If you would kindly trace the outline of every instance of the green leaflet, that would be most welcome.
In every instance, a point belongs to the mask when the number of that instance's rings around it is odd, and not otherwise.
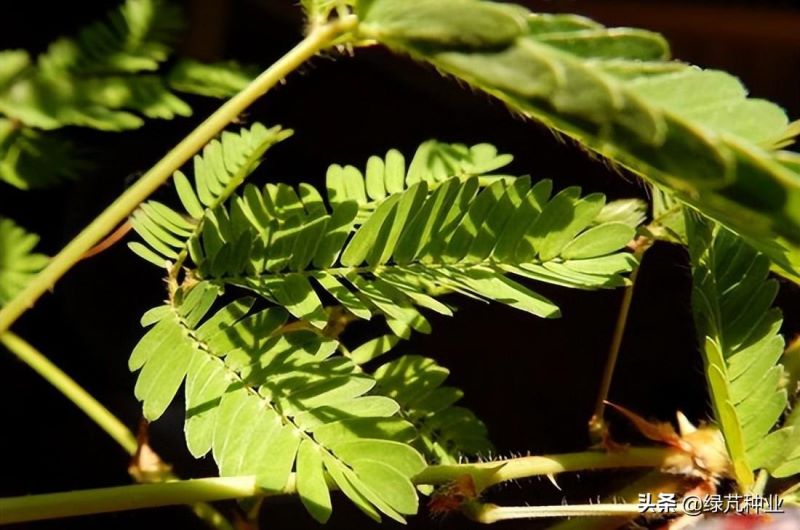
[[[181,214],[156,201],[147,201],[131,215],[133,229],[148,243],[149,248],[133,242],[129,245],[132,250],[145,259],[161,267],[167,259],[174,260],[190,251],[198,236],[205,228],[206,234],[214,234],[206,226],[203,216],[222,205],[242,183],[258,166],[265,151],[270,147],[291,135],[292,131],[275,127],[268,129],[257,122],[249,129],[242,129],[238,134],[223,132],[219,140],[213,140],[203,150],[202,154],[194,156],[194,187],[182,172],[177,171],[174,176],[174,185],[186,213]],[[213,235],[208,235],[206,242],[210,246]],[[210,222],[215,222],[212,213]]]
[[[229,61],[207,64],[187,59],[183,59],[170,69],[166,80],[170,87],[180,92],[218,98],[226,98],[234,95],[246,87],[259,73],[259,69],[249,66],[243,66],[233,61]]]
[[[493,447],[487,436],[486,425],[468,409],[455,405],[463,396],[463,392],[456,387],[442,386],[449,374],[449,370],[439,365],[432,359],[416,355],[404,355],[399,358],[381,365],[372,373],[377,383],[373,392],[397,402],[400,416],[415,426],[419,434],[412,444],[423,453],[429,462],[444,464],[460,462],[462,458],[486,455],[491,452]],[[370,362],[392,350],[399,340],[396,336],[386,335],[371,340],[350,351],[348,357],[355,363],[360,365]]]
[[[516,6],[466,0],[452,0],[445,2],[434,0],[418,0],[413,3],[413,9],[409,9],[403,2],[372,0],[360,0],[357,7],[365,31],[379,38],[409,40],[422,44],[429,44],[458,47],[489,47],[506,45],[525,32],[526,20],[525,11]]]
[[[778,362],[783,352],[784,342],[779,332],[782,320],[780,311],[771,307],[777,291],[777,282],[768,279],[769,260],[746,244],[737,236],[723,227],[702,220],[692,213],[686,213],[687,235],[693,270],[693,287],[692,304],[716,421],[724,436],[733,465],[734,476],[742,489],[747,490],[753,483],[753,471],[764,468],[775,476],[785,476],[789,470],[797,470],[796,443],[786,443],[788,438],[797,437],[796,419],[790,420],[783,429],[773,430],[788,406],[787,393],[781,383],[782,366]]]
[[[186,436],[188,448],[198,459],[211,451],[222,476],[255,475],[260,488],[278,493],[286,487],[291,471],[296,471],[297,490],[310,515],[324,523],[331,514],[331,502],[325,473],[369,515],[379,519],[381,513],[398,520],[417,511],[417,496],[410,479],[426,466],[424,459],[408,443],[411,424],[394,416],[398,405],[387,397],[366,395],[376,382],[344,357],[330,357],[336,348],[335,342],[305,331],[286,332],[281,329],[288,316],[280,307],[252,313],[253,298],[236,300],[214,313],[209,313],[219,293],[218,288],[202,281],[188,292],[178,291],[176,303],[148,312],[143,321],[152,326],[132,352],[129,362],[130,370],[140,370],[135,389],[136,397],[143,402],[144,415],[150,422],[160,418],[184,383],[186,395]]]
[[[18,226],[10,219],[0,218],[0,307],[11,301],[18,292],[22,290],[25,286],[48,262],[49,257],[32,251],[39,241],[39,236],[27,232],[22,228]]]
[[[356,201],[359,211],[355,224],[362,224],[386,198],[423,181],[431,192],[445,181],[455,176],[462,178],[477,177],[481,186],[487,186],[496,181],[514,179],[510,176],[493,173],[509,164],[513,159],[512,155],[499,153],[495,147],[489,144],[478,144],[468,147],[462,144],[451,144],[430,140],[420,145],[408,164],[401,152],[393,149],[389,150],[384,157],[372,156],[368,159],[364,172],[351,165],[343,166],[336,164],[329,167],[326,177],[327,196],[332,206],[337,206],[347,201]]]
[[[468,409],[454,405],[464,395],[459,389],[442,385],[449,373],[447,369],[438,365],[434,360],[414,355],[406,355],[398,359],[384,364],[373,373],[377,383],[376,392],[396,400],[401,408],[401,415],[417,427],[419,435],[414,444],[432,462],[446,464],[459,462],[461,457],[467,456],[486,455],[493,449],[488,439],[485,425]]]
[[[477,0],[443,0],[435,3],[424,0],[374,0],[357,4],[361,36],[369,42],[376,41],[431,64],[506,102],[509,106],[577,140],[593,150],[629,168],[675,194],[678,198],[743,235],[766,244],[761,249],[789,273],[798,262],[789,252],[800,247],[800,174],[797,167],[782,164],[776,155],[762,147],[783,144],[790,128],[785,113],[773,103],[749,98],[739,80],[724,72],[703,70],[669,60],[669,49],[660,34],[626,28],[606,28],[590,20],[570,15],[532,14],[520,7]],[[515,32],[507,29],[522,13],[527,19],[528,28]],[[410,21],[416,21],[425,14],[424,35],[410,28]],[[496,26],[498,39],[481,39],[490,24]],[[502,21],[480,16],[496,10]],[[460,41],[454,34],[461,32],[470,37]],[[774,244],[777,235],[787,250]]]

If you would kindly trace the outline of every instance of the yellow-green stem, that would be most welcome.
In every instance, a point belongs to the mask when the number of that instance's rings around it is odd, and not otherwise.
[[[0,335],[0,343],[57,389],[88,416],[130,455],[134,456],[139,448],[136,437],[121,421],[69,376],[25,340],[10,331]],[[195,502],[189,506],[198,518],[217,530],[234,530],[232,526],[225,517],[212,506],[202,502]],[[163,476],[165,480],[175,480],[179,478],[167,471]]]
[[[428,467],[413,480],[419,484],[444,484],[466,474],[472,475],[478,491],[499,483],[533,476],[554,475],[565,472],[617,468],[660,468],[666,466],[668,462],[679,456],[679,451],[667,448],[646,447],[642,448],[630,448],[617,452],[593,451],[555,455],[523,457],[489,462],[469,464],[435,465]]]
[[[11,331],[0,335],[0,342],[10,351],[45,379],[87,415],[128,453],[132,455],[137,451],[137,439],[124,424],[90,394],[31,345]]]
[[[641,514],[641,510],[637,504],[595,504],[540,506],[517,506],[509,507],[475,503],[465,510],[467,515],[475,521],[486,524],[492,524],[503,520],[541,518],[568,517],[635,516]],[[686,513],[679,504],[672,513],[679,514]]]
[[[104,513],[144,508],[197,503],[253,496],[258,493],[254,477],[200,479],[170,482],[124,486],[0,499],[0,524],[8,524],[28,521],[52,519],[79,515]]]
[[[254,477],[238,477],[212,478],[85,490],[74,492],[44,494],[0,499],[0,524],[111,512],[116,511],[198,502],[296,493],[295,476],[291,475],[286,486],[279,492],[266,492],[258,488]],[[625,451],[616,453],[592,452],[518,458],[486,463],[431,466],[412,479],[414,483],[420,485],[443,485],[465,475],[471,475],[486,486],[513,479],[581,470],[629,467],[660,467],[676,455],[675,450],[655,448],[630,448]]]
[[[305,62],[327,47],[339,36],[355,28],[357,20],[353,14],[315,28],[307,37],[210,116],[146,173],[59,252],[41,272],[10,302],[0,312],[0,335],[4,332],[69,270],[88,251],[121,223],[142,202],[169,178],[178,169],[255,101]]]
[[[657,499],[660,493],[674,494],[687,489],[688,485],[693,484],[692,479],[681,475],[667,474],[657,471],[649,471],[638,479],[628,482],[625,486],[602,498],[600,503],[637,503],[641,494],[650,493],[652,497]],[[548,530],[618,530],[640,515],[641,514],[623,514],[619,516],[589,519],[581,518],[566,519],[548,528]]]

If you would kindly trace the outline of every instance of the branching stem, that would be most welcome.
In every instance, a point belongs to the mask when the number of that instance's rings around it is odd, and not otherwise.
[[[10,331],[0,335],[0,341],[5,347],[57,389],[118,443],[122,449],[132,456],[136,454],[138,447],[136,436],[114,415],[76,382],[25,340]],[[232,530],[231,524],[213,506],[195,500],[190,507],[199,518],[218,530]],[[164,480],[176,480],[176,476],[169,472],[164,475]],[[4,518],[0,513],[0,521]]]
[[[327,47],[339,36],[355,28],[357,21],[356,16],[350,15],[317,27],[295,47],[254,80],[244,89],[224,104],[185,138],[95,219],[54,257],[46,268],[42,271],[12,300],[0,312],[0,335],[4,332],[28,309],[95,245],[113,230],[142,202],[146,199],[179,168],[255,101],[305,62]]]
[[[496,461],[471,464],[433,465],[415,477],[415,483],[437,485],[444,484],[466,474],[472,475],[478,492],[488,487],[502,482],[536,476],[554,475],[565,472],[617,468],[662,468],[677,455],[677,451],[671,449],[644,447],[642,448],[628,448],[622,451],[613,452],[593,451],[555,455],[522,457]]]
[[[111,512],[125,510],[241,498],[296,493],[295,478],[293,474],[281,492],[266,492],[258,488],[254,477],[237,477],[211,478],[117,487],[7,498],[0,499],[0,524]],[[656,448],[630,448],[623,452],[607,453],[597,451],[559,455],[518,458],[487,463],[431,466],[413,479],[416,484],[443,485],[465,475],[471,475],[486,486],[513,479],[589,469],[633,467],[659,467],[675,456],[675,450]]]

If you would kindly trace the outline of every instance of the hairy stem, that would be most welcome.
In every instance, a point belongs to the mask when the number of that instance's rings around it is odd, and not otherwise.
[[[642,513],[637,504],[595,504],[540,506],[518,506],[508,507],[476,503],[469,506],[465,511],[468,517],[480,523],[491,524],[504,520],[519,519],[544,518],[565,517],[636,516]],[[684,513],[680,505],[672,513],[679,514]]]
[[[198,502],[296,493],[295,478],[293,474],[281,492],[266,492],[258,488],[254,477],[238,477],[212,478],[95,489],[72,492],[35,495],[0,499],[0,524],[65,517]],[[631,467],[661,467],[674,458],[683,456],[673,449],[647,448],[630,448],[625,451],[614,453],[592,452],[510,459],[486,463],[431,466],[412,480],[419,485],[439,485],[446,484],[466,475],[472,475],[483,487],[514,479],[579,470]]]
[[[641,477],[630,482],[626,485],[601,499],[600,503],[638,503],[639,495],[649,493],[656,499],[660,493],[673,494],[687,489],[688,485],[692,484],[693,479],[681,475],[667,474],[656,471],[650,471]],[[585,519],[567,519],[547,528],[550,530],[619,530],[641,514],[624,514],[614,517],[594,518],[589,520]]]
[[[470,464],[432,465],[415,477],[414,481],[419,484],[430,484],[435,485],[444,484],[464,475],[472,475],[478,492],[488,487],[502,482],[535,476],[553,475],[565,472],[617,468],[663,468],[672,460],[680,457],[680,453],[672,449],[643,447],[645,448],[628,448],[622,451],[614,452],[593,451],[556,455],[523,457],[482,463]]]
[[[123,486],[0,499],[0,524],[50,519],[80,515],[104,513],[152,507],[158,507],[248,497],[255,495],[259,492],[254,477],[221,478],[199,479],[180,481]]]
[[[305,62],[327,47],[339,36],[355,28],[358,19],[351,15],[315,28],[307,37],[210,116],[184,139],[93,221],[52,259],[47,267],[42,271],[10,302],[0,312],[0,335],[5,331],[73,266],[94,246],[113,230],[142,202],[169,178],[178,169],[255,101]]]
[[[593,414],[589,421],[589,433],[593,443],[602,443],[606,436],[607,429],[604,418],[605,405],[608,397],[622,342],[624,337],[637,278],[643,257],[652,244],[652,239],[642,236],[633,243],[635,256],[640,264],[630,275],[630,284],[625,288],[607,357],[600,386],[597,396]]]
[[[122,449],[132,456],[136,454],[139,447],[136,436],[114,415],[76,382],[25,340],[10,331],[0,335],[0,341],[5,347],[57,389],[118,443]],[[226,518],[210,505],[200,502],[194,502],[191,507],[194,513],[213,528],[220,530],[234,530]],[[163,475],[164,480],[174,480],[178,477],[168,472]],[[0,521],[4,517],[0,513]]]

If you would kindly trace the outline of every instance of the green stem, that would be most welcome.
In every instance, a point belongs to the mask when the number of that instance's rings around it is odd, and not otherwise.
[[[681,457],[679,451],[672,449],[643,447],[645,448],[628,448],[623,451],[613,452],[592,451],[543,456],[533,456],[473,464],[432,465],[414,478],[415,483],[436,485],[444,484],[464,475],[472,475],[478,492],[488,487],[502,482],[535,476],[554,475],[565,472],[617,468],[664,468],[670,460]]]
[[[38,520],[198,502],[296,493],[295,478],[292,474],[287,484],[281,492],[266,492],[258,488],[254,477],[211,478],[95,489],[72,492],[35,495],[0,499],[0,524]],[[438,485],[446,484],[466,475],[471,475],[485,487],[504,481],[526,477],[589,469],[633,467],[660,467],[676,455],[676,450],[655,448],[630,448],[625,451],[616,453],[591,452],[520,458],[485,463],[431,466],[413,479],[415,484]]]
[[[315,28],[307,37],[253,81],[239,93],[224,104],[193,131],[93,221],[52,259],[47,267],[43,270],[10,302],[0,312],[0,335],[4,332],[69,270],[88,251],[121,223],[134,209],[167,180],[179,168],[255,101],[305,62],[327,47],[339,36],[355,28],[357,19],[352,15]]]
[[[9,350],[51,384],[88,416],[127,452],[132,455],[136,452],[138,446],[136,438],[125,425],[91,395],[72,379],[32,346],[20,337],[10,331],[0,335],[0,342]]]
[[[41,353],[23,339],[11,332],[0,335],[0,343],[57,389],[91,419],[112,438],[130,455],[134,456],[138,449],[138,442],[135,436],[121,421],[69,376],[60,369]],[[203,502],[195,502],[190,507],[197,517],[213,528],[220,530],[233,530],[232,525],[213,507]],[[174,480],[178,477],[168,472],[164,474],[164,480]]]
[[[123,486],[0,499],[0,524],[5,524],[120,511],[152,507],[158,507],[248,497],[258,494],[254,477],[235,477],[231,478],[215,478]]]

